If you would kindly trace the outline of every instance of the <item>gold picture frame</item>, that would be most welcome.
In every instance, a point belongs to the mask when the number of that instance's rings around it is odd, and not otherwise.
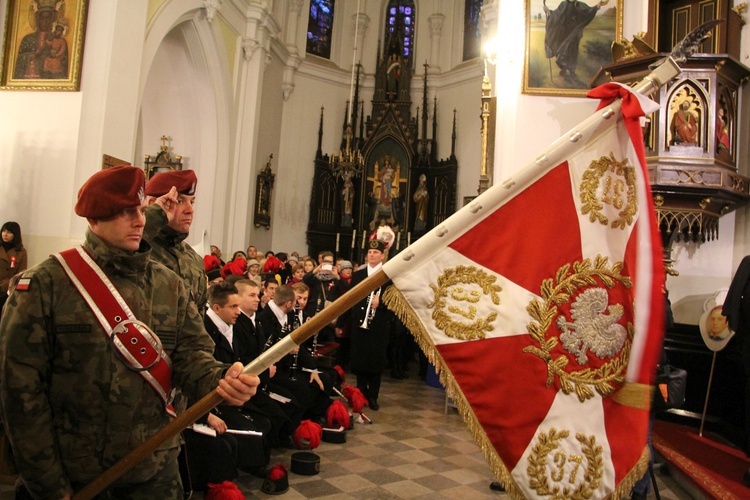
[[[5,90],[46,91],[78,91],[80,87],[80,77],[88,4],[88,0],[9,0],[4,15],[2,46],[2,63],[0,63],[0,89]]]
[[[546,0],[546,12],[544,0],[525,0],[526,46],[524,62],[523,93],[540,95],[583,96],[590,90],[590,83],[601,66],[612,62],[611,45],[622,38],[623,0],[610,0],[595,11],[588,10],[602,3],[596,0]],[[549,50],[546,45],[547,31],[549,22],[554,23],[550,43]],[[573,8],[577,9],[575,21],[571,17]]]

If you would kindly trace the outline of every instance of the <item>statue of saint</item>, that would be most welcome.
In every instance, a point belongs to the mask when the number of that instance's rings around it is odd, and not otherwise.
[[[681,102],[678,110],[673,115],[671,124],[672,140],[672,144],[693,145],[698,145],[698,127],[695,112],[691,110],[691,104],[690,100],[686,98]]]
[[[725,117],[725,111],[723,107],[719,107],[717,111],[717,115],[715,129],[717,148],[717,152],[722,150],[729,152],[730,150],[729,125]]]
[[[352,216],[354,194],[354,185],[352,181],[352,172],[346,169],[343,173],[343,186],[342,191],[343,211],[344,215]]]
[[[415,205],[415,230],[424,229],[427,218],[427,210],[429,198],[429,193],[426,184],[426,177],[423,173],[419,178],[419,184],[413,195],[413,201]],[[417,227],[421,221],[421,228]]]

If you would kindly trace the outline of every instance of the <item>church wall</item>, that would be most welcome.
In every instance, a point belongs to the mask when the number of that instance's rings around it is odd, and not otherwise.
[[[299,69],[295,78],[295,88],[290,97],[284,104],[278,168],[285,168],[284,174],[277,177],[278,193],[275,205],[275,216],[280,223],[273,222],[273,251],[297,251],[303,256],[307,251],[306,234],[309,215],[309,205],[317,146],[321,107],[324,107],[322,147],[323,154],[332,154],[340,148],[345,111],[345,104],[350,88],[350,74],[346,71],[334,69],[318,58],[308,56]],[[373,90],[364,89],[365,114],[369,113],[368,106]]]
[[[499,10],[497,32],[505,42],[500,44],[503,48],[493,78],[493,89],[497,89],[498,101],[495,176],[496,183],[532,161],[542,149],[591,114],[597,104],[585,98],[526,95],[521,92],[525,33],[523,11],[514,0],[499,0],[495,3]],[[748,208],[741,208],[738,214],[727,214],[721,218],[718,240],[698,244],[681,242],[674,245],[673,257],[676,261],[674,267],[681,275],[668,278],[667,284],[673,304],[677,304],[676,321],[692,321],[690,313],[680,318],[684,311],[693,310],[692,306],[682,307],[681,300],[693,304],[694,297],[711,294],[718,289],[729,285],[733,272],[742,256],[750,252],[750,237],[747,233]],[[638,31],[645,31],[647,26],[646,0],[628,1],[624,10],[623,35],[630,40]],[[748,26],[743,27],[742,62],[748,65]],[[735,219],[744,239],[735,243]],[[747,168],[747,144],[738,158],[746,158],[743,168]],[[743,105],[746,113],[750,99],[746,97]],[[742,128],[747,131],[747,123]]]
[[[102,151],[126,159],[132,155],[137,91],[146,2],[120,1],[90,2],[81,79],[81,90],[77,92],[44,92],[0,91],[0,114],[4,123],[0,130],[0,174],[4,180],[0,185],[0,212],[5,220],[17,220],[21,225],[30,265],[38,263],[49,255],[82,240],[86,225],[85,221],[73,213],[78,187],[93,173],[101,167]]]
[[[253,198],[247,205],[251,213],[248,221],[253,222],[255,197],[257,193],[255,189],[257,175],[269,160],[269,155],[274,154],[271,163],[273,172],[276,176],[271,198],[271,226],[269,230],[264,227],[257,228],[253,225],[249,230],[249,244],[251,243],[264,252],[268,250],[281,251],[275,243],[276,235],[281,234],[286,231],[286,220],[289,216],[286,210],[282,208],[284,197],[292,195],[285,186],[284,180],[289,174],[289,159],[284,159],[279,150],[283,109],[284,104],[281,89],[283,67],[277,57],[272,57],[271,62],[266,66],[265,70],[260,111],[260,119],[255,160],[254,165],[240,165],[240,168],[247,168],[251,170],[251,176]]]
[[[451,154],[452,128],[455,108],[456,112],[456,155],[459,167],[456,191],[457,195],[457,207],[462,207],[464,197],[477,195],[480,172],[481,152],[481,84],[482,66],[475,60],[439,76],[428,75],[428,108],[431,116],[428,125],[428,137],[432,138],[433,97],[437,94],[438,117],[438,159],[446,159]],[[422,87],[414,93],[416,104],[421,105]]]
[[[287,102],[281,96],[282,67],[277,58],[263,71],[258,137],[246,139],[254,146],[250,156],[235,151],[243,137],[234,137],[244,110],[259,109],[248,106],[234,111],[241,96],[231,95],[247,62],[237,57],[233,31],[238,29],[235,4],[223,5],[220,16],[229,11],[233,17],[212,30],[218,30],[215,53],[223,52],[221,67],[190,68],[204,73],[202,81],[188,79],[181,84],[198,87],[200,99],[216,93],[215,102],[190,108],[206,123],[200,133],[185,127],[184,133],[160,132],[156,124],[139,124],[140,98],[147,102],[155,98],[143,90],[151,67],[140,65],[154,55],[144,55],[147,25],[157,22],[165,9],[175,9],[175,3],[156,0],[90,2],[81,92],[0,92],[0,111],[4,125],[0,130],[0,176],[0,212],[5,220],[17,220],[23,229],[32,264],[82,238],[86,223],[71,212],[79,185],[100,167],[102,152],[141,163],[141,153],[158,152],[158,132],[175,136],[174,151],[193,162],[200,157],[201,180],[197,220],[191,244],[198,240],[203,229],[210,228],[210,238],[229,242],[233,226],[227,221],[232,209],[253,210],[256,174],[273,151],[273,167],[278,176],[272,206],[272,230],[249,228],[247,234],[263,236],[260,248],[304,252],[308,207],[321,106],[325,106],[323,153],[338,150],[349,83],[356,2],[342,2],[337,15],[333,61],[323,61],[304,55],[304,44],[299,47],[303,61],[294,78],[295,88]],[[498,99],[495,176],[496,184],[535,157],[536,152],[590,114],[596,104],[585,99],[523,95],[520,90],[523,59],[523,10],[517,0],[495,0],[499,10],[498,32],[511,37],[500,62],[491,72],[493,87]],[[439,1],[418,3],[416,58],[419,64],[430,57],[430,15],[445,14],[440,39],[440,75],[429,75],[430,108],[434,94],[438,96],[439,158],[449,155],[454,106],[457,110],[458,203],[477,192],[480,146],[479,126],[481,61],[461,62],[459,49],[462,25],[462,2]],[[675,302],[726,287],[741,257],[750,252],[749,209],[745,207],[721,218],[718,240],[699,244],[677,243],[673,254],[680,277],[669,277],[668,284]],[[384,0],[361,2],[369,21],[360,58],[368,74],[374,70],[378,38],[382,37]],[[628,37],[645,27],[645,0],[626,1],[624,34]],[[221,207],[221,185],[230,186],[233,178],[241,178],[243,186],[232,206]],[[365,116],[371,111],[372,80],[364,77],[361,96],[365,101]],[[748,26],[743,27],[741,63],[750,64]],[[421,101],[421,66],[413,83],[414,114]],[[308,2],[303,2],[298,25],[301,35],[306,30]],[[197,0],[186,1],[180,7],[186,13],[203,5]],[[741,141],[739,158],[748,158],[748,141]],[[185,35],[206,40],[201,27]],[[251,168],[253,172],[233,177],[233,169]],[[741,123],[739,137],[747,137],[748,123]],[[749,173],[746,159],[740,169],[745,176]],[[204,176],[214,163],[214,178]],[[153,141],[138,145],[137,136]],[[206,129],[218,136],[206,140]],[[750,98],[742,103],[747,116]],[[164,72],[153,84],[163,84]],[[181,73],[188,71],[184,65],[174,69]]]

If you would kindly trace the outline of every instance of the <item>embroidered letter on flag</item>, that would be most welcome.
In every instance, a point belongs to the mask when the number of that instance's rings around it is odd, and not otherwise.
[[[512,497],[546,496],[592,498],[626,494],[646,470],[650,390],[662,338],[664,270],[647,173],[639,118],[659,106],[619,84],[609,84],[590,91],[590,96],[602,99],[599,111],[514,177],[492,188],[386,264],[383,269],[394,283],[383,299],[402,319],[431,359],[493,469]]]

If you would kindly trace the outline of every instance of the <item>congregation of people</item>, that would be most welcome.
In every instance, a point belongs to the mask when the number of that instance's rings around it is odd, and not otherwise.
[[[240,365],[245,366],[381,268],[387,254],[386,242],[371,238],[364,261],[360,266],[324,250],[314,257],[292,252],[261,252],[253,245],[235,252],[227,262],[217,245],[202,257],[186,243],[192,222],[198,178],[191,169],[155,174],[146,184],[142,204],[137,197],[137,187],[144,173],[134,167],[117,167],[95,174],[81,189],[75,212],[89,221],[86,243],[79,249],[93,258],[138,319],[146,324],[172,359],[174,398],[163,397],[163,403],[178,413],[201,398],[211,384],[226,399],[182,433],[181,461],[170,455],[168,475],[161,467],[128,476],[131,483],[117,491],[136,492],[145,485],[175,492],[175,467],[179,467],[182,485],[187,475],[195,491],[236,478],[241,470],[263,478],[268,476],[272,448],[295,449],[305,442],[308,421],[330,428],[334,403],[339,400],[347,371],[356,375],[356,385],[370,410],[378,411],[381,376],[388,367],[394,379],[406,378],[409,361],[419,359],[420,377],[425,378],[428,363],[401,322],[379,299],[391,282],[379,288],[255,378],[240,374]],[[31,394],[49,408],[48,422],[69,418],[50,428],[49,442],[68,442],[75,433],[76,403],[47,394],[40,388],[76,379],[58,365],[50,372],[56,353],[44,353],[27,343],[28,328],[41,328],[53,350],[62,332],[89,331],[94,328],[96,303],[86,312],[85,292],[79,298],[59,267],[75,267],[56,256],[29,270],[18,223],[3,224],[0,254],[0,283],[8,292],[2,318],[2,414],[21,478],[19,492],[39,496],[64,496],[92,479],[128,449],[110,450],[97,456],[96,450],[108,450],[105,435],[89,437],[92,455],[87,463],[61,449],[51,460],[55,473],[40,479],[38,467],[30,465],[39,446],[27,443],[34,427],[12,411],[4,410],[23,403]],[[96,359],[111,357],[113,366],[124,361],[108,341],[90,351],[91,384],[111,384],[107,377],[122,377],[117,365],[100,374]],[[160,280],[141,282],[137,276],[152,268],[172,291],[170,300],[180,304],[177,319],[154,320],[162,313],[164,288],[154,289]],[[51,296],[49,302],[29,317],[30,291]],[[33,387],[19,387],[12,378],[33,365]],[[58,286],[83,305],[64,307],[56,302]],[[104,395],[98,403],[104,420],[100,425],[104,430],[110,403]],[[146,435],[159,429],[153,417],[138,430]],[[75,350],[81,336],[68,334],[64,348]],[[142,405],[126,397],[117,404],[133,407],[143,414]],[[133,186],[130,197],[114,192],[129,182]],[[215,365],[205,365],[204,351],[210,352]],[[142,372],[145,368],[126,367],[125,373]],[[68,405],[55,414],[57,404]],[[66,369],[76,371],[74,363]]]
[[[203,257],[204,270],[209,281],[209,299],[205,321],[207,330],[216,344],[216,355],[226,362],[238,360],[246,364],[327,307],[382,266],[387,250],[384,242],[374,239],[369,242],[365,263],[361,265],[339,258],[331,251],[322,251],[314,258],[294,252],[260,252],[252,244],[244,251],[233,251],[231,260],[223,261],[220,247],[211,244],[210,253]],[[341,394],[342,373],[349,371],[356,376],[356,386],[366,398],[369,409],[377,412],[382,373],[389,368],[391,378],[406,379],[409,362],[417,359],[420,364],[419,377],[426,377],[427,362],[403,324],[380,302],[380,295],[389,282],[323,328],[261,376],[261,390],[240,410],[252,417],[250,424],[243,422],[245,428],[259,429],[265,425],[271,428],[267,449],[277,447],[293,449],[295,429],[306,419],[325,425],[330,404]],[[242,466],[240,468],[262,477],[265,467]]]

